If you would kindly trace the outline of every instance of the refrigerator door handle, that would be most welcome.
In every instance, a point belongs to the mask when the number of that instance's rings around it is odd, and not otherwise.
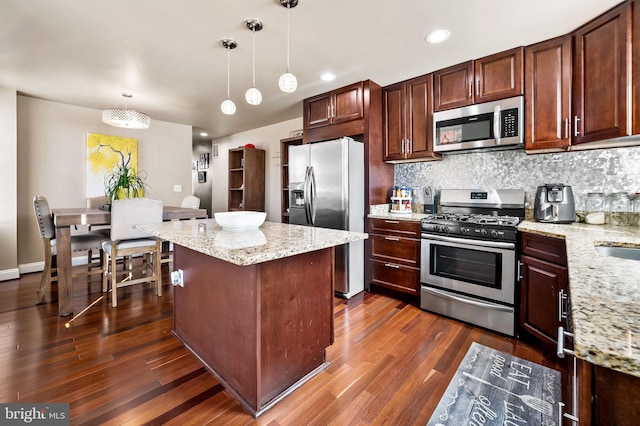
[[[304,200],[305,220],[307,225],[312,225],[311,218],[311,212],[310,208],[311,204],[311,190],[310,167],[307,167],[305,171],[305,175],[303,192]]]
[[[309,167],[310,189],[311,190],[310,195],[310,224],[315,227],[316,209],[316,202],[317,198],[316,187],[315,173],[313,167]]]

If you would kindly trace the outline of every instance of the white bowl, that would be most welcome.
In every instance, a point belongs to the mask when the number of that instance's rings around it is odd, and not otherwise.
[[[256,229],[263,224],[266,218],[266,212],[244,211],[234,211],[230,212],[222,212],[214,213],[214,219],[224,230],[247,230]]]

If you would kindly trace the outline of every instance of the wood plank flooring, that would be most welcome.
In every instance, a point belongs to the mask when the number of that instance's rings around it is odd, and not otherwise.
[[[557,369],[561,366],[546,358],[534,346],[420,310],[415,303],[381,293],[365,293],[350,300],[334,299],[335,343],[326,351],[330,366],[257,419],[252,418],[172,335],[172,286],[164,284],[162,297],[156,297],[149,285],[130,286],[119,292],[118,308],[112,308],[106,297],[65,329],[65,324],[71,317],[57,317],[56,284],[42,306],[33,306],[40,273],[24,275],[20,280],[0,282],[0,402],[70,402],[71,425],[377,425],[425,425],[472,341]],[[74,310],[78,312],[101,295],[99,277],[74,279]],[[163,265],[164,283],[169,282],[167,265]]]

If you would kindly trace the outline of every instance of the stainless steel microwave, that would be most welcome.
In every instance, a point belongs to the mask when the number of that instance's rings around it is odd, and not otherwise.
[[[519,96],[501,100],[472,105],[434,113],[434,151],[439,152],[462,151],[477,149],[512,148],[522,147],[524,142],[524,96]]]

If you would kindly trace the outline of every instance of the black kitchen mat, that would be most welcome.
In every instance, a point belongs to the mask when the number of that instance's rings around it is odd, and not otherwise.
[[[466,354],[429,421],[427,426],[488,425],[542,425],[549,426],[558,424],[559,414],[559,402],[561,398],[561,377],[558,371],[509,355],[474,342]]]

